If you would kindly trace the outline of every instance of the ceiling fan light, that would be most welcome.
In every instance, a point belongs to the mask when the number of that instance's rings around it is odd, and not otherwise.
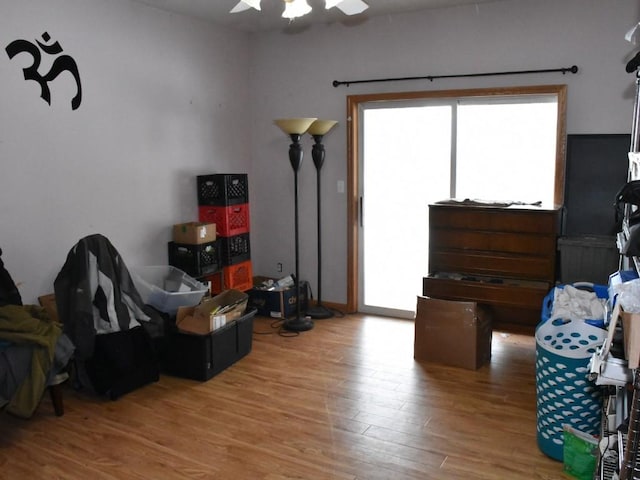
[[[325,7],[327,10],[336,6],[344,0],[326,0],[325,3]]]
[[[336,5],[341,11],[347,15],[354,15],[359,14],[369,8],[368,4],[361,0],[342,0],[336,3]]]
[[[260,0],[240,0],[238,4],[229,12],[232,13],[236,13],[244,11],[253,8],[259,11],[261,10],[260,4]]]
[[[285,18],[292,19],[303,16],[307,14],[311,11],[311,8],[307,2],[307,0],[285,0],[285,9],[283,12],[282,17]]]

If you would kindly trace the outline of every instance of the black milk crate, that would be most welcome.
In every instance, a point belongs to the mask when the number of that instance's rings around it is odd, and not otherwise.
[[[219,237],[221,256],[221,262],[223,266],[234,265],[250,259],[250,242],[249,233],[245,233],[228,237]]]
[[[168,249],[169,265],[178,268],[193,277],[199,277],[216,272],[221,269],[220,260],[220,245],[218,239],[217,241],[195,245],[172,242],[168,242]]]
[[[201,175],[197,177],[198,201],[198,205],[208,205],[225,206],[248,203],[248,174],[212,174],[210,175]]]

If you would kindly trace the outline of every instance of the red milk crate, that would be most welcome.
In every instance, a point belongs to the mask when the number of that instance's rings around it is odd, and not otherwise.
[[[212,296],[217,295],[221,293],[225,290],[224,283],[223,270],[219,270],[219,271],[213,274],[205,276],[204,279],[210,283],[210,292]]]
[[[233,289],[243,291],[247,291],[253,288],[253,279],[252,264],[250,260],[237,264],[223,267],[223,271],[224,289]]]
[[[228,289],[233,289],[243,291],[247,291],[253,288],[252,266],[251,261],[247,261],[234,265],[226,266],[220,271],[210,275],[205,276],[204,279],[210,283],[211,294],[216,295]]]
[[[215,223],[218,236],[228,237],[243,234],[249,232],[249,203],[236,205],[224,206],[201,205],[198,207],[199,213],[199,221]]]

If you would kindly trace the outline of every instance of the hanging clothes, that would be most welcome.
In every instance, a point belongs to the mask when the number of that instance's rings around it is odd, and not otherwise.
[[[99,234],[83,237],[69,252],[66,261],[54,282],[57,310],[65,331],[76,347],[77,384],[114,399],[139,387],[159,379],[159,360],[151,338],[164,335],[164,318],[147,308],[148,313],[122,257],[107,238]]]
[[[91,357],[94,351],[95,335],[123,331],[140,325],[139,321],[149,321],[150,317],[143,312],[144,304],[135,286],[125,263],[116,249],[107,238],[98,233],[81,239],[69,252],[66,261],[54,282],[55,297],[59,316],[65,331],[76,347],[76,358],[84,360]]]

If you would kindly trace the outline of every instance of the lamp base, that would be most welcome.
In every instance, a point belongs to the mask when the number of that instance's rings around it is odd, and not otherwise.
[[[329,309],[321,304],[317,304],[313,306],[306,310],[306,315],[314,319],[325,319],[333,317],[334,315]]]
[[[285,330],[298,332],[311,330],[315,326],[312,320],[304,318],[298,318],[300,317],[292,319],[286,320],[283,325],[283,327]]]

